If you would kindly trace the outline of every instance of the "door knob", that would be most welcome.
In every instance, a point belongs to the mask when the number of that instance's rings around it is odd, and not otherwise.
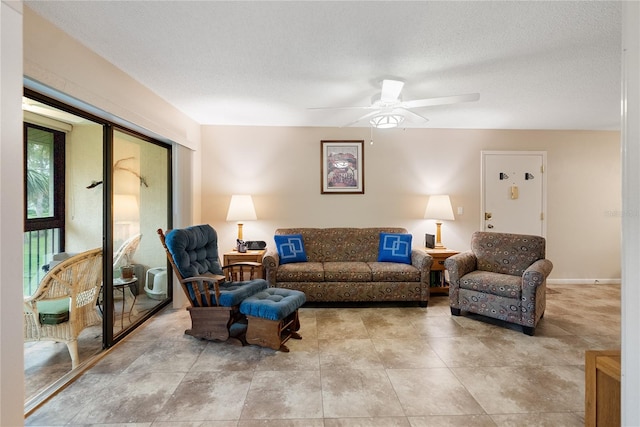
[[[485,218],[485,220],[490,220],[492,217],[492,213],[490,212],[485,212],[484,216]]]
[[[489,229],[493,229],[494,228],[493,224],[488,224],[487,227]]]

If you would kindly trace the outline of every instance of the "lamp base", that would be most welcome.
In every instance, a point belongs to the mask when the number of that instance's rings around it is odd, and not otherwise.
[[[436,242],[433,249],[436,249],[443,250],[447,248],[442,244],[441,239],[441,228],[442,222],[438,221],[436,221]]]

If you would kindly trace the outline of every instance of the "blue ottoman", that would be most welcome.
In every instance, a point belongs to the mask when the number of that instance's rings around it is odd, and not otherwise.
[[[247,316],[248,322],[246,336],[247,343],[285,352],[289,351],[285,344],[290,338],[301,339],[301,337],[297,332],[300,327],[298,315],[298,310],[306,301],[306,295],[301,291],[279,288],[269,288],[252,295],[241,302],[239,309],[241,313]]]

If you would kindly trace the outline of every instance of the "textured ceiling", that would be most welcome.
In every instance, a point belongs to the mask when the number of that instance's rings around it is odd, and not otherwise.
[[[621,2],[589,1],[555,1],[399,2],[329,1],[325,2],[111,1],[28,1],[24,4],[123,70],[201,124],[299,126],[343,126],[368,112],[357,110],[312,110],[308,107],[368,106],[380,87],[378,82],[386,76],[405,80],[402,99],[406,100],[480,92],[479,102],[422,108],[416,111],[430,120],[426,124],[405,121],[405,127],[489,129],[573,129],[620,130]],[[366,120],[353,126],[369,126]]]

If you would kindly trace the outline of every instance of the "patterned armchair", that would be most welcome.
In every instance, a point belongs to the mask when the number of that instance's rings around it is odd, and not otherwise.
[[[536,326],[544,314],[546,303],[546,280],[553,267],[551,261],[545,259],[545,239],[539,236],[485,232],[474,232],[471,242],[471,250],[448,258],[445,262],[445,266],[449,272],[450,278],[449,296],[452,315],[460,315],[462,311],[474,313],[521,325],[524,333],[528,335],[534,335]]]

